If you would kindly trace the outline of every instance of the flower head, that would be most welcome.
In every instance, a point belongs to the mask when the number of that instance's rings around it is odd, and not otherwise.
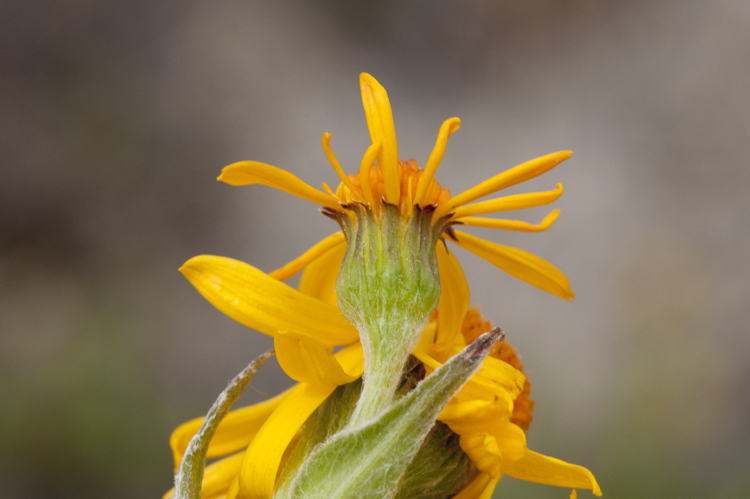
[[[437,182],[434,176],[446,150],[448,137],[460,128],[460,118],[450,118],[441,125],[437,140],[424,169],[420,169],[414,160],[404,161],[400,159],[390,103],[385,89],[370,75],[363,73],[360,77],[362,98],[372,143],[365,153],[357,174],[346,174],[331,149],[329,133],[323,135],[323,145],[327,158],[342,180],[335,192],[324,183],[322,191],[308,185],[290,173],[273,166],[253,161],[244,161],[227,166],[217,179],[232,185],[264,184],[323,206],[328,214],[339,213],[355,219],[354,206],[361,206],[380,217],[387,205],[393,206],[401,218],[409,219],[416,210],[428,208],[432,211],[432,223],[440,225],[440,239],[452,241],[510,274],[555,295],[568,299],[575,296],[566,277],[556,268],[542,259],[522,250],[501,245],[452,229],[456,224],[517,231],[536,232],[545,230],[553,224],[560,211],[554,210],[539,224],[476,216],[541,206],[554,202],[564,192],[561,183],[549,191],[507,196],[485,201],[475,201],[545,173],[572,155],[570,151],[555,152],[529,161],[501,173],[455,196]],[[278,276],[286,278],[293,269],[299,272],[300,268],[290,268]]]
[[[530,232],[546,230],[557,218],[557,209],[537,225],[519,221],[479,218],[475,216],[553,203],[563,191],[560,183],[552,191],[508,196],[486,201],[474,201],[546,172],[570,156],[569,152],[553,153],[512,168],[454,197],[433,178],[445,151],[448,137],[458,129],[461,121],[454,117],[442,124],[435,147],[423,169],[399,157],[391,109],[385,89],[368,74],[359,77],[371,141],[356,174],[346,175],[330,147],[330,134],[324,134],[322,147],[342,181],[335,191],[323,183],[323,190],[315,189],[288,172],[264,163],[246,161],[227,166],[218,179],[233,185],[265,184],[321,205],[323,213],[339,222],[342,230],[327,237],[295,260],[268,275],[235,259],[201,255],[186,262],[181,271],[210,302],[233,319],[273,337],[277,358],[285,372],[300,383],[285,393],[259,405],[232,412],[220,425],[206,452],[212,458],[247,449],[206,468],[204,497],[267,499],[292,490],[283,477],[301,465],[298,477],[320,465],[320,460],[294,460],[303,424],[309,432],[317,409],[336,392],[363,376],[363,389],[336,435],[340,441],[390,420],[406,420],[404,402],[419,395],[435,416],[424,422],[403,462],[421,462],[417,453],[437,418],[457,440],[456,456],[468,456],[472,465],[462,468],[460,459],[452,463],[466,474],[457,499],[488,497],[503,473],[523,479],[567,487],[588,488],[601,494],[589,470],[529,451],[525,437],[534,407],[520,360],[506,341],[493,349],[487,357],[464,369],[460,383],[454,377],[450,389],[436,390],[434,401],[426,390],[462,356],[490,326],[470,305],[469,289],[459,263],[446,243],[452,241],[514,276],[567,300],[574,296],[564,275],[551,264],[525,251],[496,244],[456,230],[458,224]],[[177,463],[202,421],[196,420],[176,429],[171,442]],[[316,448],[316,457],[331,449],[336,439],[327,434]],[[305,269],[297,291],[281,282]],[[404,369],[412,354],[419,365]],[[337,344],[346,347],[334,354]],[[427,381],[409,385],[414,379]]]

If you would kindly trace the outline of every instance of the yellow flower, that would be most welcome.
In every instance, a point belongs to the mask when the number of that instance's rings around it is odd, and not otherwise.
[[[531,385],[521,373],[523,366],[514,349],[505,341],[494,348],[483,367],[442,412],[439,418],[461,437],[461,446],[475,464],[476,470],[468,484],[456,497],[460,499],[489,498],[503,474],[524,480],[565,487],[591,489],[598,496],[601,492],[592,474],[584,468],[533,452],[526,447],[525,433],[532,419],[533,402],[530,398]],[[299,428],[311,413],[333,390],[333,386],[300,383],[292,389],[265,402],[231,412],[221,423],[209,447],[208,457],[220,457],[240,451],[207,467],[202,488],[203,499],[234,498],[238,496],[241,474],[253,471],[273,472],[269,456],[281,452],[280,463],[295,443]],[[464,316],[456,344],[469,343],[491,327],[475,307]],[[175,430],[170,441],[177,466],[190,441],[204,419],[200,418],[184,424]],[[417,357],[424,359],[427,372],[438,363],[425,349],[433,349],[430,344],[438,334],[437,317],[433,317],[417,350]],[[261,465],[243,469],[243,461]],[[254,493],[245,497],[272,497]],[[351,362],[355,356],[351,355],[341,363]],[[272,488],[275,480],[269,480]],[[171,491],[164,498],[171,497]]]
[[[277,358],[285,372],[300,383],[288,391],[264,403],[231,412],[220,424],[207,452],[209,459],[242,451],[206,467],[203,485],[203,498],[271,499],[278,475],[305,422],[337,387],[363,375],[364,359],[356,328],[338,310],[334,284],[348,245],[342,232],[337,231],[285,266],[268,275],[242,262],[223,257],[199,256],[187,261],[180,270],[215,307],[239,322],[273,337]],[[378,215],[388,206],[396,206],[401,217],[408,219],[416,210],[431,209],[433,222],[446,228],[440,240],[454,242],[510,274],[567,300],[574,296],[564,275],[551,264],[525,251],[493,243],[453,229],[460,224],[520,231],[541,231],[551,226],[559,211],[555,210],[538,225],[517,221],[479,218],[475,215],[540,206],[554,202],[563,191],[560,183],[552,191],[509,196],[473,203],[480,198],[542,174],[569,157],[570,152],[558,152],[521,164],[453,197],[432,178],[445,151],[448,136],[458,129],[460,120],[452,117],[441,126],[437,141],[424,170],[420,170],[414,161],[400,161],[390,105],[385,90],[370,75],[362,74],[360,80],[365,111],[373,145],[366,150],[357,175],[346,175],[330,149],[330,134],[323,135],[324,152],[343,181],[335,192],[324,184],[321,192],[283,170],[260,162],[239,162],[225,168],[219,179],[232,185],[266,184],[320,205],[327,211],[351,218],[353,203]],[[461,446],[477,467],[476,477],[457,495],[460,499],[489,497],[502,474],[542,483],[600,491],[589,470],[538,454],[526,449],[525,432],[532,408],[520,364],[513,364],[505,349],[487,357],[482,367],[445,408],[439,418],[461,437]],[[429,374],[477,336],[467,330],[466,323],[477,320],[469,311],[469,289],[459,263],[446,244],[436,244],[441,291],[438,308],[414,352]],[[198,419],[178,427],[170,441],[177,465],[202,420]],[[281,282],[304,270],[297,290]],[[347,346],[334,354],[336,345]]]

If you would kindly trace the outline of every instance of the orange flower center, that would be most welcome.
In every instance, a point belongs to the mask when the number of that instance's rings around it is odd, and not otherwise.
[[[532,413],[535,403],[530,399],[531,383],[527,378],[522,391],[514,402],[514,409],[510,421],[526,431],[527,431],[533,419]],[[493,325],[480,314],[479,307],[473,307],[465,317],[462,326],[462,333],[468,345],[480,335],[491,330]],[[503,342],[494,346],[490,352],[490,355],[509,364],[523,373],[523,365],[520,358],[515,350],[505,339]]]
[[[412,159],[406,162],[399,159],[399,184],[401,192],[399,204],[399,212],[403,215],[408,215],[412,212],[418,184],[424,171],[418,167],[416,161]],[[342,182],[336,190],[336,195],[342,203],[361,202],[365,199],[359,172],[348,176],[356,190],[353,196],[351,189]],[[374,165],[369,171],[369,179],[375,205],[370,207],[379,212],[383,205],[385,198],[385,187],[381,170],[378,165]],[[449,189],[442,187],[434,178],[430,180],[423,201],[419,204],[423,207],[431,205],[437,206],[449,200],[451,195]]]

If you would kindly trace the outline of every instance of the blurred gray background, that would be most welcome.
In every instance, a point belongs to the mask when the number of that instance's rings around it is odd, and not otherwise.
[[[173,426],[204,413],[227,381],[273,341],[230,320],[207,303],[176,270],[187,258],[204,253],[230,256],[270,272],[338,228],[308,203],[265,187],[231,187],[214,180],[224,165],[248,158],[283,167],[314,185],[338,183],[319,145],[322,132],[329,131],[339,160],[353,173],[369,141],[358,88],[358,73],[369,71],[387,88],[393,105],[401,156],[424,165],[443,119],[459,115],[463,128],[452,137],[437,179],[455,194],[517,163],[564,148],[576,151],[571,161],[511,192],[551,189],[558,180],[565,185],[559,222],[546,233],[528,234],[472,229],[475,235],[534,252],[566,272],[578,297],[569,303],[515,280],[461,249],[456,250],[470,281],[474,300],[520,350],[534,385],[536,420],[529,434],[530,448],[591,468],[608,498],[750,498],[750,303],[750,251],[748,139],[750,135],[750,1],[701,0],[346,1],[14,1],[0,2],[0,475],[2,498],[157,498],[170,486],[172,466],[168,438]],[[291,384],[273,361],[257,375],[242,402],[257,402]],[[495,497],[566,498],[570,491],[504,478]],[[522,219],[538,223],[547,211],[542,208],[517,213]]]

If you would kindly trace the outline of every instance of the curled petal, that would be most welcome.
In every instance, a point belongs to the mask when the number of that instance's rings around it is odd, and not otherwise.
[[[461,436],[459,441],[461,447],[480,471],[484,472],[494,478],[500,476],[503,459],[495,437],[485,432],[480,432]]]
[[[507,405],[496,398],[491,400],[472,400],[460,401],[456,399],[452,400],[441,412],[438,419],[448,425],[454,433],[461,435],[479,432],[491,427],[504,416],[509,416]]]
[[[584,467],[567,463],[558,459],[542,455],[529,450],[523,458],[503,465],[503,472],[508,475],[522,480],[568,488],[589,489],[597,496],[601,497],[602,493],[592,473]]]
[[[364,109],[371,138],[373,144],[377,142],[381,143],[382,148],[378,157],[378,162],[381,168],[385,187],[387,203],[399,205],[400,192],[398,168],[399,164],[397,142],[391,107],[386,90],[370,75],[363,72],[360,76],[360,84]]]
[[[355,187],[351,179],[346,174],[334,154],[330,145],[331,133],[325,132],[322,139],[323,148],[329,162],[337,173],[345,186],[349,188],[352,197],[356,197],[362,200],[362,198],[359,194],[359,192]]]
[[[566,299],[572,299],[575,295],[570,288],[569,282],[562,272],[546,261],[532,254],[522,250],[493,243],[459,231],[455,231],[458,244],[465,249],[488,261],[506,272],[518,278],[543,290]]]
[[[268,419],[249,446],[241,466],[239,476],[240,496],[246,499],[272,499],[277,475],[288,447],[295,437],[298,430],[307,419],[328,397],[336,387],[336,385],[301,383],[294,388]],[[361,345],[357,344],[346,348],[336,354],[336,358],[346,372],[363,374],[363,358]]]
[[[444,243],[439,242],[436,248],[441,290],[438,308],[439,312],[437,323],[437,335],[434,348],[438,351],[450,344],[456,335],[460,335],[462,324],[470,305],[470,293],[468,283],[457,259]]]
[[[368,205],[372,208],[376,206],[370,179],[370,171],[376,159],[381,152],[382,147],[380,142],[374,142],[366,151],[362,159],[359,172],[359,177],[363,195]]]
[[[345,239],[342,232],[339,231],[327,237],[312,247],[302,255],[296,259],[280,268],[268,274],[272,278],[282,281],[287,279],[293,276],[314,261],[337,246],[345,243]]]
[[[483,201],[476,203],[458,207],[455,212],[454,219],[459,219],[476,215],[529,208],[549,204],[557,200],[563,192],[563,188],[562,184],[558,183],[555,189],[550,191],[513,195],[491,200]]]
[[[437,209],[434,216],[437,220],[458,207],[490,194],[533,178],[553,168],[573,154],[569,151],[561,151],[534,159],[503,172],[452,198]]]
[[[284,371],[293,379],[300,382],[311,383],[321,383],[339,385],[347,384],[357,379],[359,375],[355,376],[346,373],[338,362],[329,348],[312,337],[291,332],[279,332],[274,339],[274,347],[278,361]]]
[[[423,174],[421,175],[414,200],[414,204],[421,204],[427,191],[427,189],[444,155],[446,149],[448,137],[460,128],[460,118],[454,117],[445,121],[441,126],[435,146],[427,161]]]
[[[192,258],[179,269],[205,298],[224,313],[239,322],[270,336],[274,336],[280,331],[292,331],[312,336],[329,346],[351,343],[358,341],[358,331],[344,317],[338,308],[307,296],[247,264],[227,258],[205,255]]]
[[[521,221],[480,218],[471,217],[463,218],[460,221],[469,226],[476,226],[488,228],[528,232],[538,232],[546,230],[555,222],[559,215],[560,209],[555,209],[539,224],[536,225]]]
[[[238,186],[260,184],[272,187],[309,201],[338,211],[342,210],[337,198],[316,189],[307,184],[294,175],[282,169],[264,163],[252,161],[242,161],[225,167],[218,179],[231,185]]]

